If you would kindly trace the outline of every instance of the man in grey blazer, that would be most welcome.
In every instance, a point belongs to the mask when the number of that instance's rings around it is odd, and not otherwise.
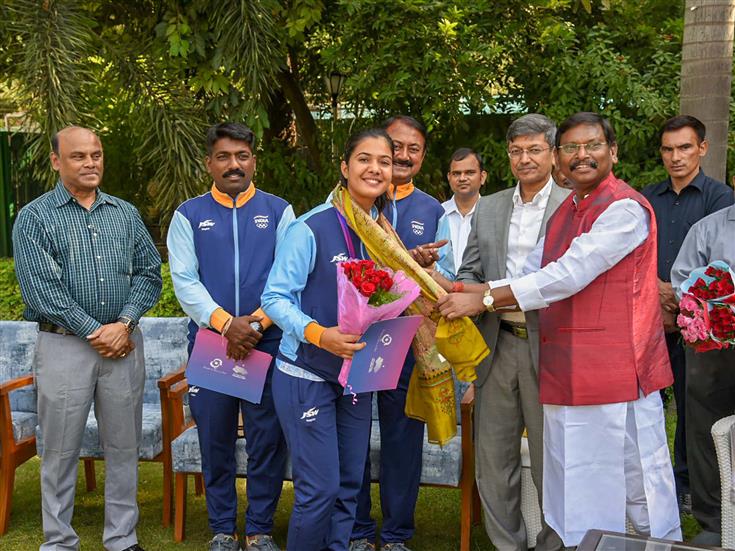
[[[508,312],[483,313],[477,324],[492,352],[477,368],[475,399],[476,478],[484,512],[486,531],[498,551],[525,550],[529,547],[526,530],[520,511],[521,435],[527,429],[533,480],[540,493],[542,487],[543,415],[538,396],[538,331],[536,313]],[[508,154],[511,169],[518,182],[515,187],[481,198],[476,209],[469,238],[456,281],[463,282],[468,290],[485,287],[488,281],[514,277],[522,271],[526,258],[544,233],[547,220],[570,192],[555,184],[551,176],[556,128],[553,122],[541,114],[528,114],[514,121],[507,131]],[[555,532],[545,524],[537,536],[536,550],[560,549],[563,545]]]

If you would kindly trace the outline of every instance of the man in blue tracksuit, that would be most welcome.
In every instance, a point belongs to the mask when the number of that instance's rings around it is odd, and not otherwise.
[[[223,123],[208,129],[206,166],[215,183],[210,192],[185,202],[175,211],[168,233],[169,262],[176,295],[183,309],[191,319],[188,336],[190,354],[199,327],[214,329],[226,337],[228,356],[242,360],[253,348],[276,356],[282,332],[260,311],[260,297],[273,262],[275,252],[294,216],[292,207],[285,200],[255,188],[252,178],[255,171],[254,134],[240,123]],[[235,449],[239,414],[243,416],[248,458],[248,475],[245,549],[249,551],[278,551],[271,537],[274,513],[280,495],[287,456],[285,441],[275,412],[271,389],[273,363],[269,370],[260,405],[195,386],[189,389],[189,402],[198,431],[210,527],[214,535],[209,544],[209,551],[235,551],[241,549],[237,536],[237,510]]]
[[[384,550],[407,551],[405,544],[414,534],[414,512],[418,494],[422,463],[422,452],[424,436],[424,423],[407,417],[404,412],[409,381],[414,365],[413,353],[409,352],[396,390],[377,392],[381,441],[380,468],[380,491],[382,514],[381,542]],[[440,232],[440,220],[444,215],[444,209],[438,201],[414,186],[413,179],[420,171],[426,151],[426,129],[419,121],[407,116],[395,116],[385,122],[384,127],[394,142],[393,175],[389,193],[390,202],[383,212],[415,259],[423,265],[440,259],[437,238],[447,232],[444,223]],[[358,499],[357,517],[352,532],[350,551],[367,551],[375,549],[376,523],[370,516],[371,505],[370,486],[370,460],[368,454],[362,487]]]

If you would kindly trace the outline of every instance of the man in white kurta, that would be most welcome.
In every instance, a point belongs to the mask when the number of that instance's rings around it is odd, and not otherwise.
[[[558,129],[556,159],[575,191],[548,222],[546,237],[528,258],[522,278],[494,281],[484,293],[454,293],[440,301],[440,312],[450,318],[506,307],[540,311],[540,399],[544,408],[544,442],[543,507],[546,520],[568,546],[578,546],[586,531],[593,528],[625,532],[626,514],[638,532],[655,537],[679,540],[681,535],[672,468],[665,433],[663,409],[658,390],[672,383],[657,297],[655,220],[645,199],[611,173],[618,154],[613,130],[605,119],[593,113],[580,113],[569,118]]]

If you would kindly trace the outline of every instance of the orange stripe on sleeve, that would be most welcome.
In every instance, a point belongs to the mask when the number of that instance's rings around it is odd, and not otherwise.
[[[221,333],[225,325],[233,316],[224,310],[223,308],[219,307],[211,314],[210,319],[210,326],[212,327]]]
[[[326,328],[322,326],[315,322],[310,322],[307,326],[304,331],[304,335],[307,340],[312,344],[316,346],[320,347],[320,343],[321,337]]]
[[[271,319],[266,315],[262,308],[259,308],[251,315],[262,318],[260,322],[264,330],[270,327],[273,323]]]

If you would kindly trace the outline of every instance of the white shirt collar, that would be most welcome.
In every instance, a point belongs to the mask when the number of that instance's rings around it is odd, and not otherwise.
[[[459,210],[455,200],[454,194],[449,200],[445,201],[442,205],[447,215],[454,213],[456,213],[461,216],[462,216],[461,212]],[[478,199],[468,213],[464,216],[468,216],[473,214],[479,201],[479,196]]]
[[[545,185],[534,197],[530,203],[531,205],[536,206],[547,200],[551,192],[552,186],[556,184],[550,176],[549,179]],[[520,184],[518,183],[515,188],[513,196],[513,201],[514,205],[522,205],[524,204],[521,197],[520,188]]]

